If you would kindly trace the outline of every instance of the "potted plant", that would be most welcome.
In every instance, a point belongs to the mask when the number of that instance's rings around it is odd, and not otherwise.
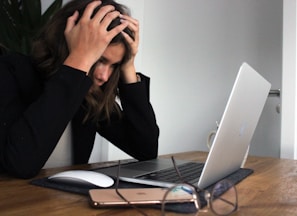
[[[41,0],[0,0],[0,18],[1,22],[0,27],[0,44],[5,47],[10,51],[17,52],[25,54],[29,54],[31,49],[31,42],[35,35],[40,30],[56,11],[60,9],[62,5],[62,0],[53,0],[53,2],[47,9],[44,13],[42,13],[41,6]]]

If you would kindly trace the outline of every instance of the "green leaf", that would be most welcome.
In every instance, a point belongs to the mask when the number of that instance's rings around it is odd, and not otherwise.
[[[5,11],[5,14],[14,20],[21,20],[21,15],[20,8],[21,6],[19,0],[12,0],[10,1],[6,0],[2,0],[0,4],[1,4],[1,11]]]
[[[26,54],[30,53],[31,47],[31,40],[35,35],[51,17],[55,12],[61,8],[62,4],[62,0],[54,0],[50,7],[46,11],[42,16],[41,11],[41,0],[0,0],[0,18],[1,22],[0,27],[0,43],[2,44],[12,51],[20,52]]]
[[[23,0],[23,6],[22,8],[24,25],[25,25],[29,28],[35,28],[37,25],[38,27],[41,20],[41,5],[40,1],[34,0]]]
[[[1,1],[0,6],[0,18],[1,22],[0,29],[1,34],[0,39],[0,43],[4,44],[7,47],[11,49],[15,50],[16,47],[19,47],[20,42],[19,41],[19,37],[20,33],[15,28],[17,24],[16,24],[20,18],[20,15],[19,6],[18,2],[14,0],[10,3],[7,1]]]

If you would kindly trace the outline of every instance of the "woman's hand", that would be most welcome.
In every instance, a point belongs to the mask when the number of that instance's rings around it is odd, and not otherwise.
[[[128,27],[134,34],[134,40],[126,33],[123,30],[122,33],[126,40],[130,45],[132,50],[132,55],[130,59],[126,63],[122,65],[121,69],[122,73],[122,80],[126,83],[130,83],[137,82],[138,78],[137,80],[135,65],[134,63],[136,54],[137,54],[139,45],[139,24],[138,20],[126,15],[122,15],[120,16],[123,21],[123,23],[128,23]]]
[[[87,5],[87,6],[79,21],[77,22],[79,15],[78,11],[68,18],[64,34],[65,34],[66,39],[69,51],[69,55],[65,60],[64,64],[78,69],[84,71],[88,73],[92,66],[101,56],[104,52],[106,48],[114,37],[121,32],[127,27],[129,23],[123,21],[122,24],[117,26],[109,31],[107,31],[107,27],[109,26],[113,19],[120,16],[119,12],[114,10],[114,7],[110,5],[104,6],[98,10],[98,12],[92,17],[95,8],[97,8],[101,3],[101,1],[94,1]]]

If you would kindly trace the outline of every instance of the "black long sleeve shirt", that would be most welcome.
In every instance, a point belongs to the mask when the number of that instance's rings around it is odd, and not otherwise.
[[[92,80],[82,71],[63,65],[58,70],[50,79],[45,82],[41,79],[40,75],[35,69],[29,57],[18,55],[0,57],[0,170],[21,178],[30,178],[37,174],[50,156],[68,123],[71,121],[72,125],[73,156],[75,164],[87,162],[93,147],[95,136],[97,132],[126,153],[139,160],[144,160],[157,157],[159,131],[154,112],[149,100],[149,78],[141,74],[141,82],[129,84],[119,83],[119,88],[123,117],[112,116],[110,123],[100,121],[99,128],[93,121],[82,122],[85,112],[82,106],[84,98],[92,84]]]

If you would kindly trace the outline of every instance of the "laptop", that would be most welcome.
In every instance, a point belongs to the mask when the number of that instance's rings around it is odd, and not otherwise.
[[[251,66],[244,62],[240,68],[219,125],[207,158],[205,163],[199,163],[177,160],[178,167],[182,166],[189,169],[193,164],[195,174],[184,174],[181,170],[183,177],[193,177],[189,182],[193,183],[202,189],[204,189],[240,169],[261,114],[271,87],[271,84],[252,68]],[[171,159],[164,159],[158,158],[156,159],[125,164],[121,166],[120,176],[120,180],[128,182],[137,183],[147,185],[163,187],[168,187],[172,186],[176,183],[174,179],[180,180],[175,172],[175,177],[171,176],[166,180],[158,179],[159,175],[174,169]],[[111,176],[116,176],[117,170],[117,166],[95,170]]]

